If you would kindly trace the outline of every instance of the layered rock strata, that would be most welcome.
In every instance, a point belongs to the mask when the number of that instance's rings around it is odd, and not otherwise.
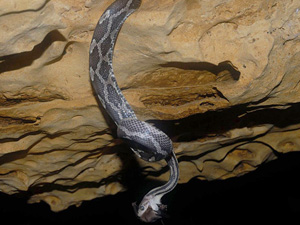
[[[280,154],[300,150],[299,98],[300,94],[300,38],[300,1],[242,1],[238,0],[208,1],[170,0],[143,0],[141,8],[127,20],[119,36],[115,50],[114,67],[118,83],[140,119],[149,121],[162,129],[172,138],[180,167],[180,183],[188,182],[193,177],[210,180],[239,176],[254,170],[263,163],[276,159]],[[53,211],[60,211],[72,205],[80,205],[82,201],[117,193],[126,189],[127,171],[134,166],[141,168],[142,174],[164,182],[169,178],[165,162],[149,163],[137,159],[123,142],[115,138],[115,128],[103,110],[99,109],[89,81],[88,66],[88,50],[94,27],[103,11],[111,4],[113,0],[82,0],[76,1],[64,0],[0,1],[0,191],[9,194],[28,193],[30,203],[46,201]]]

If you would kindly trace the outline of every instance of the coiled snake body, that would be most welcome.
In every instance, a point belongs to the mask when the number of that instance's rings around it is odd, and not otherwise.
[[[163,213],[166,208],[161,202],[161,198],[175,187],[178,181],[179,174],[178,167],[178,163],[173,150],[172,142],[168,136],[160,130],[146,122],[140,121],[123,95],[119,87],[115,78],[112,66],[112,62],[114,46],[119,32],[127,17],[140,7],[141,0],[115,0],[106,10],[100,18],[96,26],[90,47],[89,65],[91,82],[96,95],[101,103],[103,107],[117,125],[117,131],[118,137],[126,139],[131,149],[142,159],[148,161],[156,161],[164,159],[166,160],[170,169],[170,177],[167,183],[148,192],[144,197],[139,206],[134,205],[135,212],[142,221],[149,222],[153,222],[162,217]]]

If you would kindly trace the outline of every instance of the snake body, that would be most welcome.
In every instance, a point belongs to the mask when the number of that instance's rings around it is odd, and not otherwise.
[[[172,142],[168,136],[160,130],[146,122],[138,120],[134,112],[122,93],[118,85],[113,71],[112,62],[114,46],[119,32],[127,17],[131,15],[134,11],[138,9],[141,4],[141,0],[116,0],[107,8],[100,18],[95,28],[93,37],[90,45],[89,66],[91,83],[97,97],[106,111],[110,116],[117,126],[117,133],[119,137],[127,141],[131,149],[141,158],[147,161],[157,161],[165,159],[170,169],[170,177],[167,183],[148,192],[137,207],[134,203],[135,212],[140,219],[145,222],[153,222],[162,217],[166,206],[161,203],[161,198],[175,187],[178,181],[179,173],[177,160],[173,150]]]

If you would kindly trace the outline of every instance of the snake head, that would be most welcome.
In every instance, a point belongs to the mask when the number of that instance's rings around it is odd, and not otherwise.
[[[168,136],[163,132],[155,127],[146,122],[133,118],[128,118],[121,121],[118,125],[117,133],[119,137],[125,139],[128,143],[131,148],[138,156],[144,160],[149,161],[158,161],[164,159],[171,154],[173,149],[172,142]]]
[[[141,221],[146,222],[154,222],[162,218],[166,215],[166,212],[167,206],[160,203],[160,201],[156,202],[155,199],[148,196],[149,197],[144,197],[144,198],[141,203],[137,206],[136,202],[132,204],[135,212],[137,216]]]

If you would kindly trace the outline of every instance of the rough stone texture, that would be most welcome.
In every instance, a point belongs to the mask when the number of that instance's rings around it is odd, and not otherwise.
[[[300,99],[300,64],[300,1],[222,0],[199,1],[195,0],[143,0],[141,8],[127,20],[119,36],[115,51],[114,66],[117,79],[130,103],[141,119],[150,121],[165,131],[173,140],[176,153],[180,163],[180,183],[186,182],[194,177],[210,180],[240,176],[255,169],[261,164],[274,159],[280,154],[300,150]],[[94,27],[101,14],[113,0],[48,0],[12,1],[0,0],[0,190],[8,194],[27,193],[30,197],[29,202],[46,201],[55,212],[73,205],[79,205],[82,201],[117,193],[125,189],[129,171],[137,162],[143,173],[150,178],[164,181],[168,179],[165,162],[147,163],[137,159],[121,141],[115,138],[115,130],[106,114],[100,111],[89,83],[88,66],[88,49]]]

